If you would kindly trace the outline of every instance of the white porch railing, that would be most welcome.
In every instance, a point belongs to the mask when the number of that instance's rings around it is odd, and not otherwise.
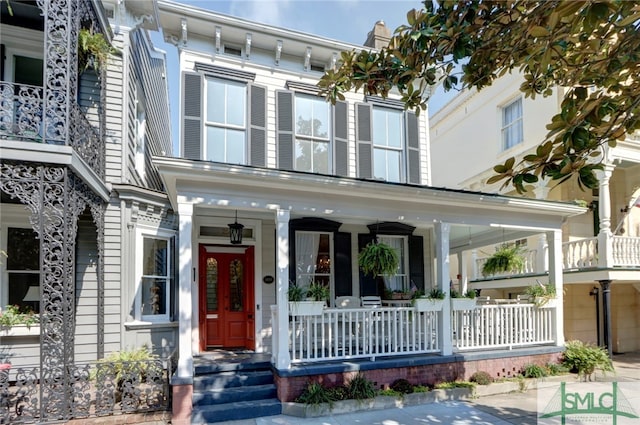
[[[556,341],[555,328],[555,308],[539,308],[532,304],[499,304],[479,306],[473,310],[452,311],[453,348],[460,351],[464,350],[498,348],[505,347],[510,349],[514,347],[552,343]]]
[[[592,237],[563,243],[563,268],[566,270],[595,267],[598,265],[597,250],[598,242],[597,237]]]
[[[636,267],[640,265],[640,238],[636,237],[613,236],[612,245],[612,250],[614,266],[631,267],[635,266]]]
[[[383,308],[325,309],[321,315],[311,316],[290,315],[289,330],[289,347],[292,362],[310,362],[339,359],[360,358],[371,358],[396,355],[439,352],[438,331],[439,312],[419,312],[409,307]]]

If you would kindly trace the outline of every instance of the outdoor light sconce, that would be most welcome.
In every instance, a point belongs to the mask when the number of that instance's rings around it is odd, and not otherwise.
[[[229,228],[230,243],[235,245],[237,244],[241,244],[242,242],[243,231],[244,225],[237,222],[237,211],[236,209],[235,222],[228,224]]]

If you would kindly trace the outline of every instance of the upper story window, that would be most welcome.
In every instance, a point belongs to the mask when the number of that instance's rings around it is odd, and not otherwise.
[[[206,140],[204,158],[213,161],[238,164],[246,164],[246,126],[247,92],[246,84],[234,81],[211,78],[206,78],[206,112],[205,116]]]
[[[519,98],[503,107],[502,108],[502,145],[504,151],[515,146],[523,141],[522,103],[522,99]]]
[[[327,174],[331,172],[330,150],[330,132],[329,105],[324,99],[312,96],[296,94],[295,99],[295,169],[301,171]]]
[[[387,108],[373,107],[373,178],[386,180],[392,182],[400,182],[404,181],[404,140],[403,111]]]
[[[421,171],[419,126],[420,122],[416,114],[411,111],[405,111],[401,102],[393,100],[367,96],[366,103],[356,103],[356,118],[357,174],[360,178],[384,180],[388,182],[422,184]]]

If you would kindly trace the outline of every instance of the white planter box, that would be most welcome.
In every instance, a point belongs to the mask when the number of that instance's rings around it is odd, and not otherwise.
[[[539,308],[557,308],[558,304],[558,299],[556,298],[552,298],[536,297],[534,300],[534,304]]]
[[[420,312],[431,311],[442,311],[444,302],[444,300],[442,299],[418,298],[414,299],[414,306],[416,310]]]
[[[11,327],[4,327],[0,328],[0,337],[19,336],[36,336],[40,335],[40,325],[31,325],[29,328],[25,325],[15,325]]]
[[[289,314],[296,316],[308,316],[321,315],[325,306],[326,305],[324,301],[298,301],[296,302],[289,302]]]
[[[453,311],[468,310],[474,310],[477,306],[475,299],[467,298],[451,298],[451,306]]]

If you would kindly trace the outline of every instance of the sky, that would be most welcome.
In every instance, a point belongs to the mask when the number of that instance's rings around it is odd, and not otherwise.
[[[359,45],[363,44],[369,32],[377,21],[382,20],[392,32],[399,26],[406,23],[406,15],[409,10],[422,7],[421,1],[391,0],[321,0],[234,0],[230,1],[214,0],[177,0],[180,2],[221,13],[275,26],[283,27]],[[177,51],[175,46],[164,43],[160,34],[151,34],[154,45],[167,53],[167,62],[174,148],[174,156],[178,153],[178,129],[179,100],[178,88],[179,80]],[[430,106],[431,113],[438,109],[449,98],[437,91]]]

